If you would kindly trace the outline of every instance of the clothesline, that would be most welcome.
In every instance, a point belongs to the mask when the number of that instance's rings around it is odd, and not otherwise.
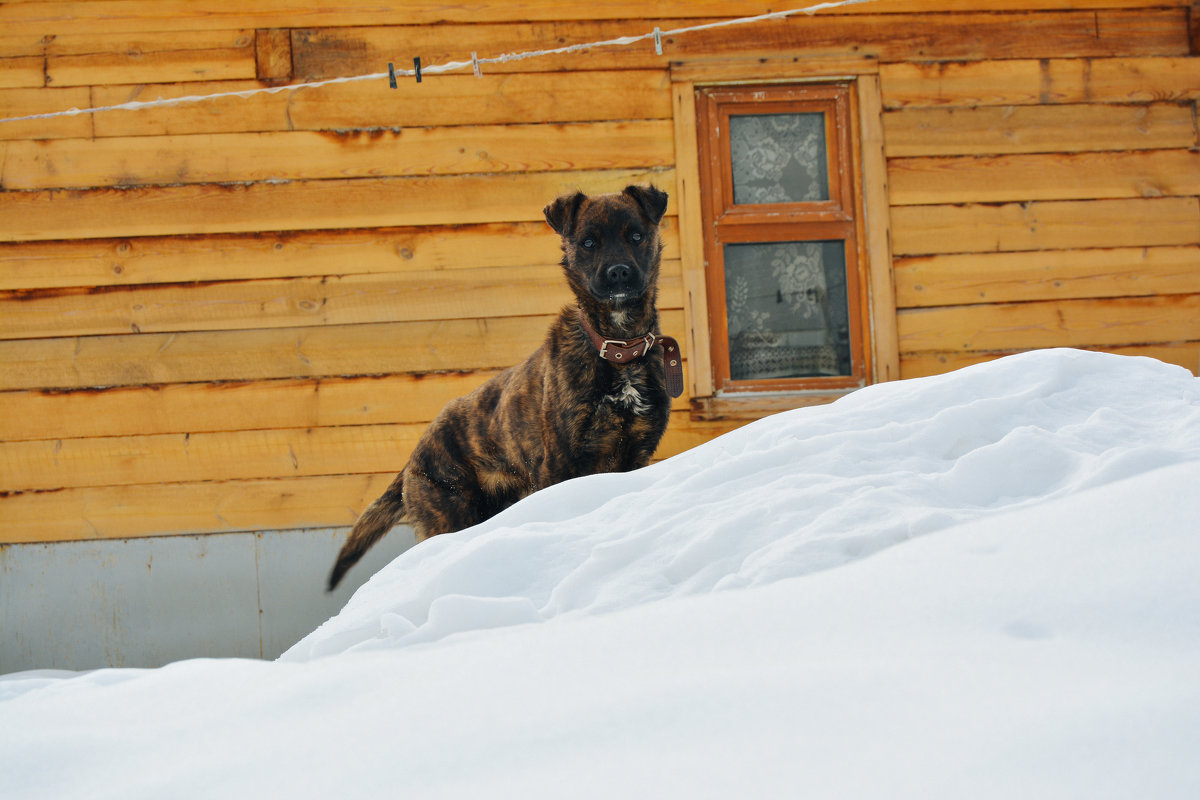
[[[409,69],[398,69],[389,65],[389,71],[276,86],[143,101],[133,101],[112,105],[70,109],[0,119],[0,124],[123,110],[131,110],[178,105],[232,97],[246,98],[261,94],[273,94],[340,84],[388,78],[395,76],[413,77],[444,74],[470,69],[479,77],[484,66],[491,64],[504,64],[535,58],[584,52],[596,48],[627,46],[649,40],[655,41],[656,51],[660,53],[662,37],[676,37],[696,32],[750,24],[800,15],[813,15],[817,12],[874,1],[870,0],[832,0],[814,5],[666,30],[658,28],[643,34],[569,45],[550,49],[535,50],[482,57],[473,52],[471,60],[460,60]]]

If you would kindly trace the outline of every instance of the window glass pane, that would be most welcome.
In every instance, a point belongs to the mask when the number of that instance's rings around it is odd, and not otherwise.
[[[734,204],[758,204],[826,201],[830,199],[825,134],[825,114],[818,112],[751,115],[734,115],[730,117],[729,128],[733,181]]]
[[[851,360],[844,241],[816,241],[736,244],[724,245],[724,255],[731,380],[746,380],[851,375]]]

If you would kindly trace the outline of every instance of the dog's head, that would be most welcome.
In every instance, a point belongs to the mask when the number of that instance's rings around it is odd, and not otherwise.
[[[543,210],[548,223],[562,237],[563,263],[568,282],[581,303],[613,310],[641,305],[646,307],[654,302],[662,245],[658,228],[667,206],[667,194],[653,186],[629,186],[619,193],[591,196],[579,192],[561,196]]]

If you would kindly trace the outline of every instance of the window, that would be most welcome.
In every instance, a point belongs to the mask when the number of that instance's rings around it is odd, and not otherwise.
[[[865,385],[871,378],[871,354],[864,229],[858,160],[858,114],[852,83],[728,86],[701,89],[696,92],[697,135],[708,320],[713,390],[718,395],[773,392],[840,393]]]

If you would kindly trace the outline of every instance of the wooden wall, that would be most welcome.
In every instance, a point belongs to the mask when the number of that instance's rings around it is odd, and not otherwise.
[[[881,69],[902,375],[908,377],[941,372],[1006,352],[1041,347],[1072,346],[1148,355],[1198,370],[1200,361],[1200,153],[1197,149],[1196,100],[1200,93],[1200,60],[1190,57],[1070,58],[948,64],[896,64]]]
[[[871,71],[880,77],[902,377],[930,374],[1023,348],[1069,345],[1151,354],[1196,369],[1200,360],[1200,170],[1196,118],[1200,72],[1188,23],[1197,13],[1185,0],[1096,0],[1065,11],[1053,0],[881,2],[821,15],[664,39],[664,57],[649,44],[487,66],[483,72],[402,80],[395,91],[382,80],[166,107],[0,124],[0,543],[346,525],[385,486],[440,405],[532,351],[567,294],[557,273],[558,243],[541,219],[541,207],[563,190],[605,191],[645,180],[676,188],[672,82],[727,59],[776,63],[827,64],[830,77]],[[242,8],[218,0],[43,2],[0,3],[0,117],[277,85],[403,66],[557,46],[765,11],[769,3],[720,0],[587,4],[526,0],[467,9],[453,4],[269,0]],[[666,332],[684,331],[686,302],[676,204],[668,212],[662,302]],[[735,424],[692,421],[686,396],[678,402],[660,458],[700,443]]]

